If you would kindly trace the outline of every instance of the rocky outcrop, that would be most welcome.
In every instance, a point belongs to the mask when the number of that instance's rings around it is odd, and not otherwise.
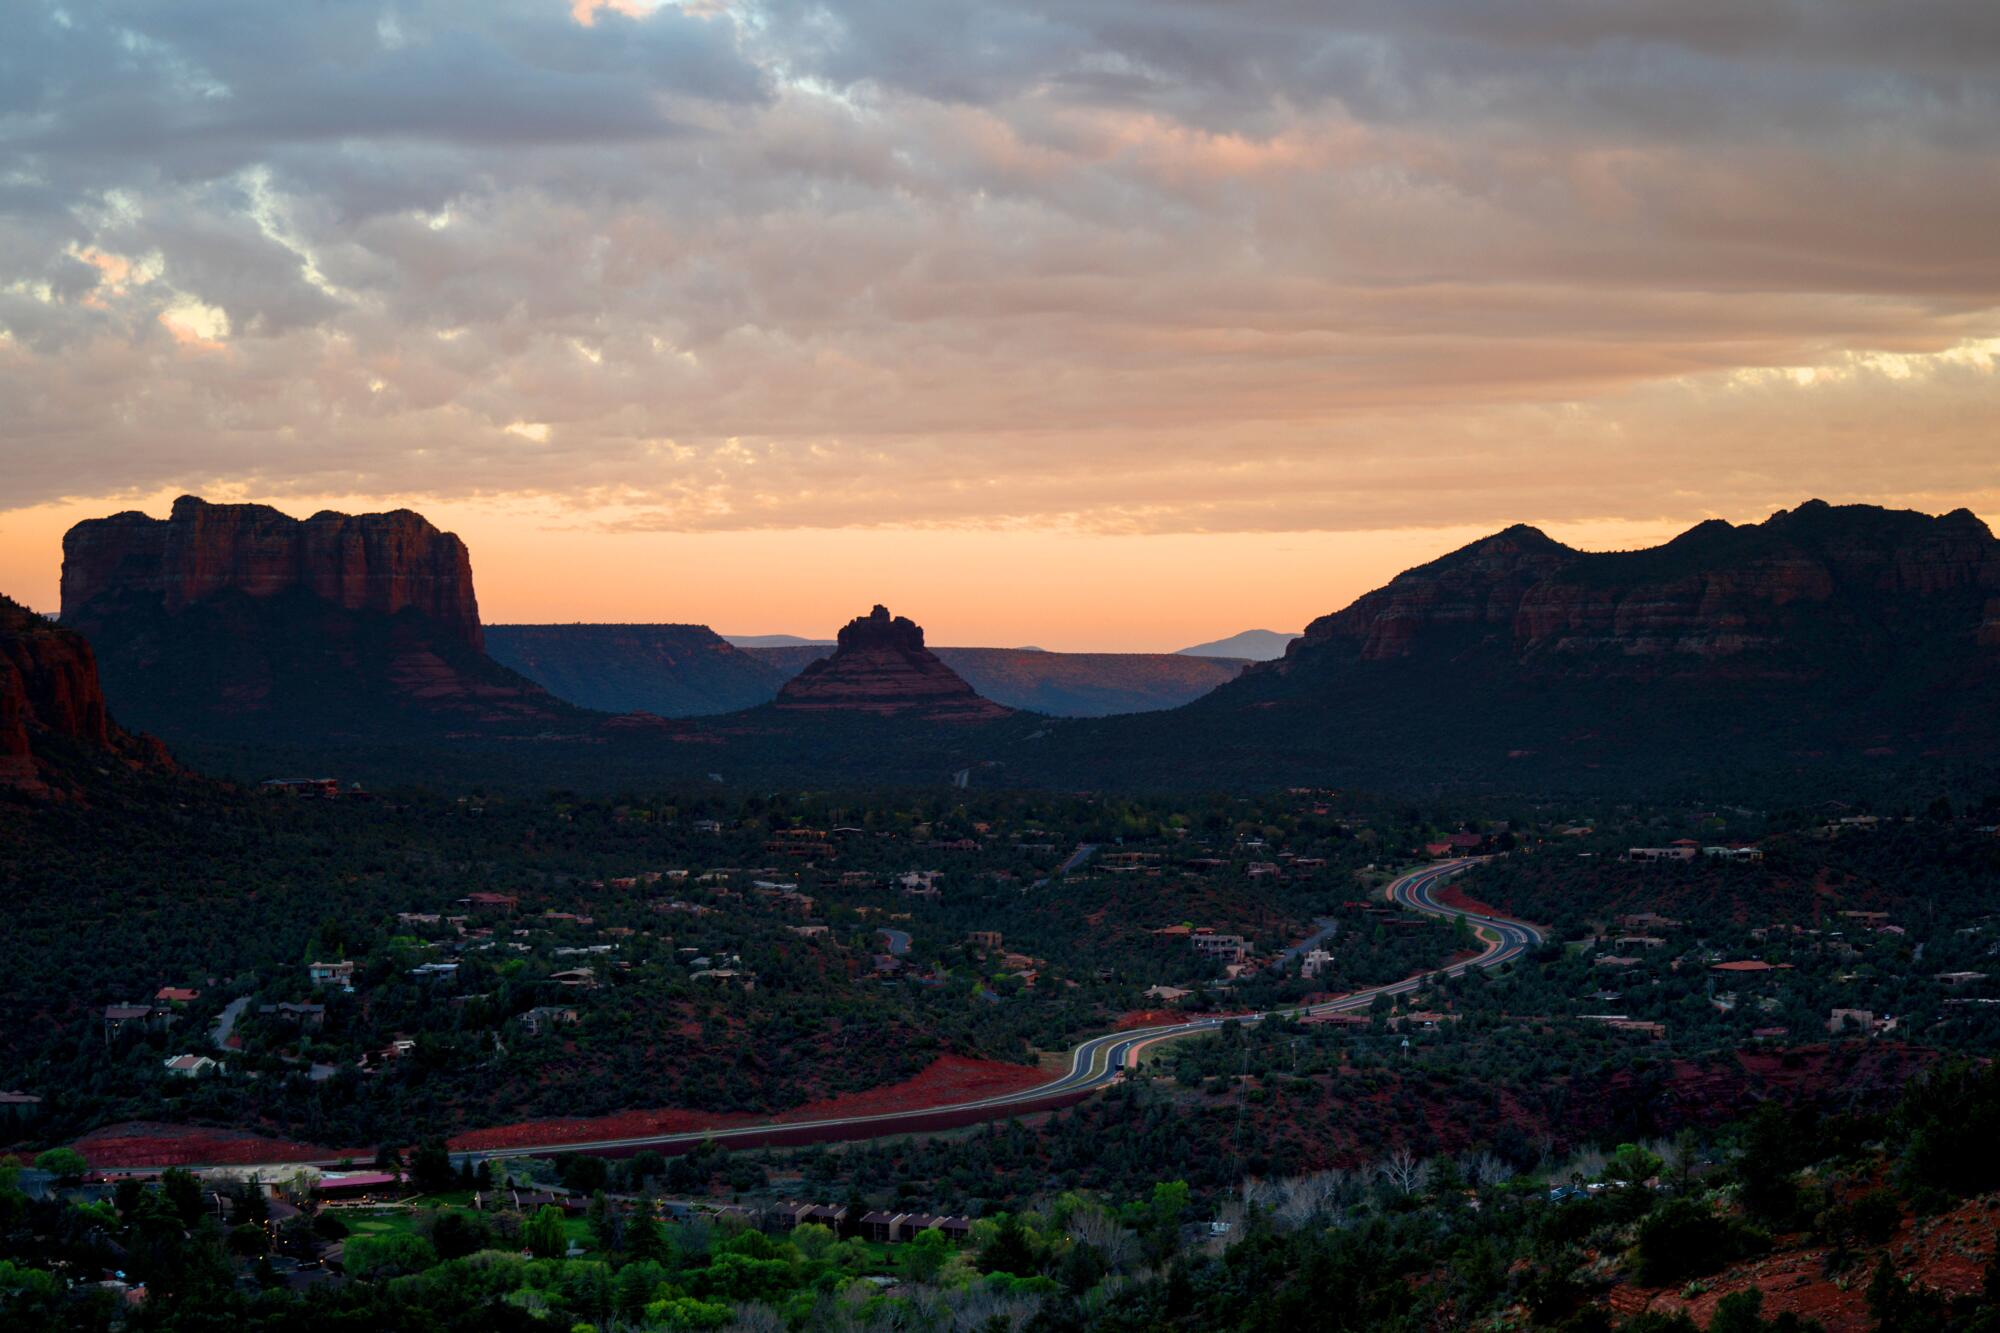
[[[419,612],[475,650],[484,646],[465,543],[409,510],[351,516],[326,510],[300,521],[262,504],[215,504],[183,495],[164,521],[134,510],[77,524],[65,537],[62,582],[63,623],[85,628],[104,616],[150,603],[171,614],[229,591],[262,600],[297,588],[341,609],[392,615],[408,610]]]
[[[80,635],[61,628],[0,596],[0,786],[42,793],[60,781],[61,760],[52,750],[65,745],[86,752],[100,752],[134,762],[161,762],[165,758],[148,742],[126,735],[110,721],[90,644]]]
[[[853,619],[840,631],[834,653],[811,664],[784,685],[776,700],[777,709],[794,712],[848,712],[949,721],[978,721],[1006,716],[1012,711],[978,695],[968,683],[925,647],[922,629],[905,617],[892,617],[885,607],[876,605],[869,616]]]
[[[1331,658],[1382,662],[1419,655],[1497,648],[1524,669],[1549,674],[1811,677],[1830,666],[1828,654],[1887,653],[1931,637],[2000,647],[1994,607],[2000,604],[2000,545],[1980,520],[1963,509],[1940,517],[1813,501],[1752,526],[1707,521],[1658,549],[1596,554],[1574,551],[1530,527],[1514,527],[1412,571],[1311,625],[1274,669],[1282,674]]]
[[[1079,786],[1120,783],[1219,788],[1238,784],[1337,785],[1393,790],[1576,791],[1732,790],[1753,801],[1835,792],[1871,773],[1895,782],[1957,763],[1984,773],[2000,743],[2000,546],[1981,520],[1962,510],[1940,515],[1810,502],[1753,524],[1703,523],[1658,548],[1612,553],[1579,552],[1530,527],[1513,527],[1416,568],[1312,624],[1281,660],[1257,665],[1181,710],[1065,726],[1008,757],[1014,775]]]
[[[199,743],[321,745],[333,741],[404,741],[426,736],[534,735],[587,728],[599,720],[563,702],[485,655],[466,546],[410,511],[352,516],[326,512],[298,521],[263,505],[215,505],[183,496],[165,521],[132,512],[77,524],[64,538],[63,625],[88,635],[99,659],[106,694],[116,714],[186,750]]]

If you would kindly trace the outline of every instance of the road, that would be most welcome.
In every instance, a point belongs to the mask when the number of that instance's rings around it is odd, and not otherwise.
[[[1301,1017],[1368,1009],[1378,997],[1404,995],[1441,976],[1458,975],[1471,969],[1500,967],[1540,945],[1542,933],[1531,925],[1500,916],[1457,909],[1437,902],[1434,894],[1449,879],[1478,863],[1476,857],[1436,863],[1404,875],[1389,885],[1388,899],[1405,909],[1429,916],[1467,918],[1485,947],[1480,954],[1444,969],[1351,993],[1323,1003],[1250,1014],[1202,1018],[1095,1036],[1072,1049],[1068,1070],[1056,1080],[1024,1090],[920,1109],[789,1122],[770,1122],[650,1136],[612,1138],[454,1154],[454,1161],[577,1153],[618,1156],[645,1150],[682,1151],[705,1141],[746,1147],[855,1139],[958,1126],[1070,1105],[1115,1082],[1148,1046],[1214,1030],[1232,1022],[1255,1023],[1274,1016]],[[309,1165],[338,1165],[330,1160]]]
[[[1401,907],[1424,915],[1467,918],[1485,946],[1480,954],[1447,968],[1355,992],[1320,1004],[1250,1014],[1197,1019],[1103,1035],[1085,1040],[1072,1050],[1069,1070],[1055,1081],[1020,1091],[918,1110],[733,1127],[672,1134],[493,1150],[471,1155],[476,1159],[551,1155],[557,1152],[585,1152],[603,1155],[691,1147],[704,1141],[751,1146],[780,1141],[805,1142],[860,1138],[977,1121],[1071,1104],[1117,1080],[1143,1050],[1158,1043],[1218,1029],[1229,1022],[1259,1022],[1271,1016],[1297,1017],[1364,1010],[1379,997],[1406,994],[1440,976],[1459,975],[1473,968],[1495,968],[1517,959],[1540,944],[1543,936],[1535,927],[1504,917],[1458,909],[1435,901],[1435,892],[1451,878],[1479,862],[1470,858],[1437,863],[1406,874],[1389,885],[1388,898]]]
[[[228,1049],[227,1045],[235,1023],[247,1006],[251,997],[245,994],[230,1001],[221,1012],[211,1034],[212,1041],[217,1048]]]
[[[1329,919],[1321,919],[1314,922],[1315,932],[1305,940],[1283,950],[1268,969],[1275,972],[1283,972],[1293,960],[1300,958],[1338,933],[1339,922]]]

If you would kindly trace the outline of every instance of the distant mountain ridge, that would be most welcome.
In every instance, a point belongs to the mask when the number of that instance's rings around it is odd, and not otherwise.
[[[665,624],[552,624],[486,626],[487,649],[493,658],[571,703],[612,713],[642,711],[669,718],[716,715],[753,707],[774,699],[789,674],[759,657],[739,649],[704,626]]]
[[[836,640],[812,638],[788,634],[738,635],[722,634],[721,637],[734,646],[747,649],[755,648],[760,649],[788,648],[814,646],[829,648],[836,646]]]
[[[1261,661],[1271,660],[1282,656],[1290,643],[1299,636],[1255,628],[1221,639],[1177,650],[1178,656],[1211,657]]]
[[[1037,772],[1065,782],[1197,781],[1221,785],[1252,780],[1465,788],[1701,782],[1748,766],[1773,771],[1894,763],[1989,762],[2000,737],[2000,542],[1965,509],[1940,516],[1812,501],[1757,524],[1703,523],[1656,549],[1608,553],[1579,552],[1526,525],[1513,526],[1410,571],[1310,625],[1281,659],[1251,667],[1238,679],[1177,712],[1108,720],[1051,748]],[[1192,750],[1205,756],[1198,775],[1177,757]]]
[[[1098,717],[1179,707],[1235,677],[1248,664],[1240,659],[1203,658],[1161,654],[1067,653],[1021,648],[940,647],[932,650],[942,662],[967,680],[979,694],[1010,707],[1062,717]],[[802,646],[745,650],[789,676],[827,654],[824,648]]]

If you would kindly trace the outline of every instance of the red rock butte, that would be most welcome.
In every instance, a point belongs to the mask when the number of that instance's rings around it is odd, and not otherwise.
[[[65,738],[139,762],[165,763],[165,755],[155,744],[130,737],[113,724],[108,715],[91,646],[81,635],[58,627],[0,595],[0,786],[47,792],[49,770],[39,746],[45,737]]]
[[[775,706],[786,711],[854,712],[949,721],[978,721],[1006,716],[1012,711],[979,695],[967,682],[925,647],[923,629],[906,617],[892,617],[886,608],[877,604],[868,616],[855,618],[839,631],[835,652],[805,668],[781,689]]]
[[[414,607],[477,650],[484,646],[465,543],[409,510],[357,515],[324,511],[302,521],[263,504],[211,504],[194,496],[182,496],[164,521],[134,510],[76,524],[65,536],[61,591],[64,623],[88,624],[91,604],[107,597],[153,601],[171,613],[229,590],[264,599],[298,587],[347,610],[394,614]]]

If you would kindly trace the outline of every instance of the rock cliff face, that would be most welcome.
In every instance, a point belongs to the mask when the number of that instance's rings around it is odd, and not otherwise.
[[[64,624],[89,625],[107,602],[123,609],[149,602],[172,614],[231,590],[259,600],[299,588],[341,609],[394,615],[407,609],[423,614],[475,650],[484,646],[465,543],[408,510],[350,516],[326,510],[300,521],[264,505],[214,504],[186,495],[174,503],[169,519],[157,520],[135,510],[77,524],[65,537],[62,598]]]
[[[113,755],[132,762],[163,761],[156,747],[124,733],[110,721],[90,644],[80,635],[60,628],[0,596],[0,786],[43,792],[60,779],[61,758],[52,751],[67,744],[70,748]]]
[[[905,617],[892,617],[885,607],[876,605],[869,616],[853,619],[840,631],[833,655],[814,662],[785,684],[775,701],[778,709],[797,712],[850,712],[951,721],[978,721],[1006,716],[1012,711],[978,695],[968,683],[925,648],[922,629]]]
[[[485,656],[466,546],[410,511],[352,516],[326,512],[299,521],[262,505],[216,505],[183,496],[165,521],[132,512],[78,524],[64,537],[63,625],[88,636],[100,662],[106,694],[115,713],[183,748],[199,743],[322,745],[328,741],[413,739],[427,735],[529,734],[590,725],[593,719]]]
[[[1411,571],[1312,624],[1281,660],[1257,665],[1183,709],[1064,728],[1017,762],[1056,782],[1223,786],[1250,782],[1463,790],[1736,790],[1757,801],[1872,774],[1935,771],[1938,764],[1990,765],[2000,742],[2000,548],[1982,521],[1963,509],[1939,516],[1813,501],[1755,524],[1702,523],[1658,548],[1616,553],[1581,553],[1529,527],[1512,527]]]
[[[1980,520],[1963,509],[1940,517],[1813,501],[1756,525],[1705,522],[1658,549],[1593,555],[1568,548],[1530,527],[1514,527],[1414,570],[1313,624],[1272,669],[1282,675],[1338,659],[1375,662],[1477,649],[1497,650],[1525,672],[1550,675],[1812,678],[1850,663],[1855,654],[1870,658],[1919,646],[2000,646],[2000,545]]]

